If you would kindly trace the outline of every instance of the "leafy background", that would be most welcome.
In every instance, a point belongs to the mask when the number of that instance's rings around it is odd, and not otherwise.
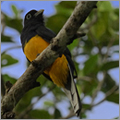
[[[94,119],[112,119],[109,116],[111,109],[113,113],[118,111],[117,106],[115,110],[114,107],[110,104],[119,105],[119,91],[118,80],[115,79],[120,75],[116,72],[119,66],[119,37],[118,33],[119,29],[119,9],[113,7],[109,1],[99,1],[97,4],[97,9],[94,9],[79,30],[86,33],[86,36],[75,40],[72,44],[68,46],[72,54],[75,65],[77,69],[78,75],[76,82],[77,87],[82,101],[83,107],[80,118],[84,118],[89,119],[92,113]],[[78,118],[73,115],[72,107],[63,91],[58,87],[57,87],[41,75],[37,80],[41,83],[41,86],[33,89],[26,93],[17,105],[14,110],[16,114],[16,118],[23,119],[21,118],[47,119],[70,118]],[[1,66],[2,70],[1,75],[1,94],[3,98],[5,91],[4,85],[7,80],[14,84],[16,81],[24,72],[28,65],[28,62],[23,54],[21,59],[17,59],[14,55],[14,53],[20,57],[22,50],[20,40],[18,37],[20,34],[23,27],[22,22],[23,17],[24,9],[18,9],[16,4],[11,4],[9,9],[12,10],[13,16],[10,16],[2,11],[1,14],[1,22],[2,26],[1,33],[1,47],[6,49],[2,49],[1,58]],[[51,15],[45,16],[46,20],[46,26],[53,30],[57,34],[71,14],[76,4],[76,1],[65,1],[63,2],[56,2],[55,7],[56,12]],[[94,113],[98,105],[98,108],[101,104],[102,108],[98,110],[99,115],[95,118]],[[13,66],[24,66],[21,73],[18,67],[16,71],[13,71]],[[103,109],[107,110],[104,116],[101,112],[105,110]],[[1,2],[1,7],[4,7],[4,2],[8,1]],[[119,114],[118,116],[113,116],[114,118],[118,118]],[[18,76],[14,75],[18,73]],[[107,102],[108,104],[104,104]],[[11,73],[8,72],[11,71]],[[105,108],[108,107],[108,109]]]

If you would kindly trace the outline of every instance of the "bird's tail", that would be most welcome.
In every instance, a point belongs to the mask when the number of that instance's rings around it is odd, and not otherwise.
[[[73,74],[72,73],[69,64],[68,66],[70,71],[69,76],[69,78],[67,79],[69,79],[67,84],[66,84],[65,88],[63,88],[64,91],[69,99],[71,103],[75,113],[76,113],[77,116],[79,116],[82,106],[81,104],[80,97],[79,97],[77,89],[73,78]]]

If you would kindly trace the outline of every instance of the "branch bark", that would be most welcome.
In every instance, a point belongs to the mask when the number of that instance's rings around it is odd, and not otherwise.
[[[1,73],[1,96],[3,97],[5,94],[5,88],[4,81]]]
[[[68,20],[60,31],[55,38],[54,37],[50,45],[35,59],[22,76],[21,76],[4,97],[2,100],[1,108],[2,116],[6,117],[7,118],[5,114],[6,114],[11,111],[12,111],[15,106],[26,92],[35,87],[39,86],[40,84],[36,82],[36,80],[40,74],[42,74],[43,71],[54,62],[57,57],[62,54],[64,50],[68,43],[71,43],[71,40],[78,29],[80,27],[87,17],[92,10],[94,8],[95,8],[97,2],[95,1],[80,1],[82,2],[78,2],[71,16],[70,16]]]

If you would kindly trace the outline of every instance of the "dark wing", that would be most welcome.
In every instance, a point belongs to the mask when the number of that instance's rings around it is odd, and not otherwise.
[[[57,35],[53,32],[53,31],[49,29],[44,26],[40,26],[36,29],[36,33],[49,43],[50,43],[50,42],[52,39],[53,38]],[[70,56],[71,58],[71,54],[68,48],[66,46],[65,52],[64,50],[64,54]]]
[[[40,26],[36,29],[36,33],[49,43],[50,43],[50,42],[52,39],[53,38],[57,35],[53,32],[53,31],[49,29],[44,26]]]
[[[42,27],[41,25],[36,29],[36,33],[49,43],[50,43],[50,42],[52,39],[53,38],[57,35],[51,30],[47,28],[43,25]],[[71,69],[72,73],[76,72],[75,73],[76,75],[75,76],[73,75],[74,78],[77,77],[77,73],[73,62],[71,58],[71,54],[68,48],[66,46],[66,48],[63,54],[65,55],[67,59]],[[48,78],[50,76],[48,76],[44,74],[43,75]]]

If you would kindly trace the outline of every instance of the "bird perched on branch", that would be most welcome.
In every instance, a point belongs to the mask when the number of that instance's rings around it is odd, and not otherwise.
[[[24,21],[24,27],[21,34],[21,39],[22,47],[23,51],[26,56],[30,63],[31,62],[36,59],[37,56],[49,45],[51,40],[56,36],[54,32],[49,29],[45,27],[44,22],[43,11],[44,11],[43,9],[38,11],[34,10],[29,11],[25,16]],[[63,54],[54,61],[54,63],[43,72],[43,75],[50,80],[55,84],[60,87],[62,87],[67,96],[68,97],[77,116],[79,116],[79,114],[81,110],[81,104],[77,89],[75,85],[74,78],[77,76],[73,74],[76,73],[76,70],[73,62],[71,58],[71,54],[67,47],[66,48]]]

